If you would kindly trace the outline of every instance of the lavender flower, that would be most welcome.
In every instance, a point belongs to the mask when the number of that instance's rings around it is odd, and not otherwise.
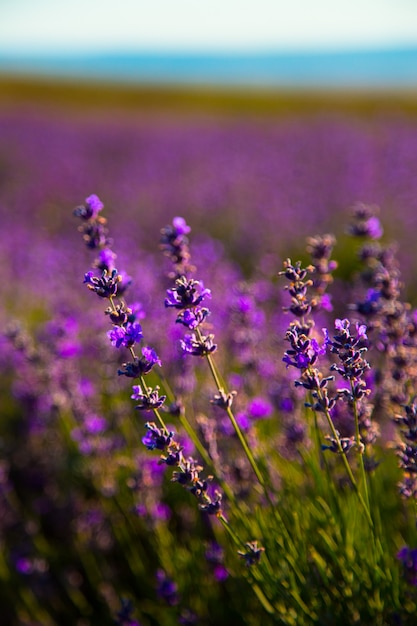
[[[138,378],[149,373],[155,365],[161,366],[161,361],[154,349],[145,346],[142,350],[142,357],[137,356],[131,361],[123,364],[121,369],[118,370],[118,374],[133,378]]]
[[[372,239],[378,239],[382,237],[383,233],[383,229],[379,219],[376,216],[379,210],[377,206],[373,205],[369,205],[361,203],[357,203],[352,207],[353,221],[348,230],[349,234],[359,237],[366,237]]]
[[[266,550],[262,547],[258,546],[258,541],[246,542],[247,551],[238,551],[239,556],[245,560],[247,566],[249,567],[259,563],[262,553]]]
[[[397,559],[402,563],[403,569],[403,575],[406,580],[410,585],[417,586],[417,548],[409,548],[408,546],[404,546],[397,554]]]
[[[104,207],[104,205],[98,197],[97,195],[93,194],[85,199],[85,205],[77,207],[74,211],[74,215],[86,221],[97,218],[98,214]]]
[[[147,429],[147,433],[142,439],[142,443],[150,450],[158,449],[159,450],[165,450],[170,444],[172,440],[174,435],[174,431],[167,432],[157,427],[155,423],[151,422],[148,422],[144,425]]]
[[[121,598],[121,609],[117,613],[115,624],[117,626],[140,626],[139,622],[132,617],[132,615],[134,608],[133,602],[129,599]]]
[[[198,336],[195,334],[190,335],[185,335],[184,339],[180,343],[181,347],[185,353],[195,356],[206,356],[212,353],[217,349],[217,345],[213,341],[214,335],[210,334],[206,336]]]
[[[121,277],[115,268],[110,274],[105,269],[100,278],[93,275],[92,271],[87,272],[84,278],[84,282],[90,290],[94,291],[98,296],[109,299],[117,294],[118,289],[118,285],[121,281]]]
[[[130,348],[132,347],[143,338],[142,326],[136,322],[132,323],[128,322],[122,326],[114,326],[112,330],[108,332],[108,336],[111,342],[111,344],[117,348],[123,347]]]
[[[167,297],[165,300],[165,307],[173,307],[180,310],[188,309],[198,307],[205,298],[211,298],[211,290],[204,288],[203,283],[200,281],[192,279],[187,279],[184,275],[175,281],[175,288],[167,290]]]
[[[177,605],[180,599],[178,592],[178,588],[175,582],[161,569],[159,569],[156,574],[157,582],[157,592],[160,598],[164,600],[168,605],[173,606]]]
[[[172,224],[161,229],[160,246],[164,253],[170,260],[174,268],[173,278],[186,275],[187,271],[192,271],[194,268],[190,266],[190,255],[188,245],[188,240],[186,236],[191,230],[182,217],[175,217]]]
[[[350,322],[347,318],[342,320],[338,319],[335,322],[335,327],[339,332],[335,334],[333,340],[330,339],[327,329],[324,329],[326,339],[326,343],[330,346],[330,351],[338,356],[342,366],[335,364],[331,365],[331,370],[336,371],[343,376],[344,379],[357,382],[361,379],[366,371],[370,369],[370,364],[362,357],[363,353],[367,351],[367,341],[366,326],[357,324],[356,327],[356,338],[350,332]]]
[[[315,338],[309,339],[305,333],[305,329],[294,321],[290,327],[286,334],[285,339],[290,343],[291,348],[286,351],[283,361],[287,367],[292,366],[303,371],[314,365],[319,355],[325,354],[326,350],[326,343],[320,346]]]
[[[194,310],[187,309],[179,313],[176,319],[176,323],[180,323],[189,329],[194,330],[203,323],[210,312],[207,308],[196,307]]]
[[[157,409],[161,407],[164,403],[166,399],[166,395],[159,395],[159,386],[157,386],[153,389],[148,386],[146,394],[143,392],[140,385],[136,385],[132,387],[134,393],[131,396],[131,398],[138,402],[135,408],[142,411],[148,411]]]

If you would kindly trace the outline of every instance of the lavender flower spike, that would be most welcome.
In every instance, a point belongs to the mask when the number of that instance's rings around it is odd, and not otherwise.
[[[205,297],[211,298],[211,292],[209,289],[205,289],[202,282],[197,280],[191,279],[188,280],[184,275],[175,281],[175,288],[167,290],[167,297],[165,300],[165,307],[173,307],[182,310],[199,306]]]
[[[121,281],[121,277],[118,273],[115,268],[110,274],[105,269],[100,278],[93,275],[92,270],[86,273],[83,281],[89,289],[95,292],[99,296],[105,298],[110,298],[116,295],[118,289],[118,285]]]

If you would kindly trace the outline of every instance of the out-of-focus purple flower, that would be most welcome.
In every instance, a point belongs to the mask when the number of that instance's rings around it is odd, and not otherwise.
[[[132,283],[133,280],[131,276],[129,276],[126,272],[122,270],[119,274],[120,278],[120,282],[118,286],[118,294],[119,296],[123,295]]]
[[[270,416],[273,410],[271,403],[266,399],[261,396],[259,396],[252,399],[247,408],[249,416],[253,419],[259,419],[266,418]]]
[[[121,608],[118,612],[116,616],[116,623],[115,621],[116,626],[140,626],[139,622],[132,617],[132,614],[134,609],[133,602],[130,600],[123,598],[121,600]]]
[[[104,205],[96,194],[92,194],[85,199],[85,205],[77,207],[74,211],[74,215],[86,221],[91,220],[95,220],[99,212],[103,209]]]
[[[402,563],[403,567],[403,571],[404,577],[408,583],[414,586],[417,586],[417,548],[409,548],[408,546],[404,546],[396,555],[398,560]]]
[[[207,548],[205,555],[206,559],[209,563],[213,565],[213,574],[215,578],[218,582],[223,582],[229,577],[229,573],[223,563],[224,559],[224,551],[222,547],[216,542],[211,542]]]
[[[170,276],[175,278],[186,275],[187,271],[196,269],[190,266],[190,255],[188,245],[188,240],[186,236],[191,230],[182,217],[175,217],[172,225],[168,225],[161,230],[160,246],[164,253],[169,258],[173,265],[174,271]]]
[[[306,425],[299,421],[293,421],[285,427],[285,437],[287,444],[294,445],[300,443],[305,440],[306,432]]]
[[[84,417],[84,426],[87,432],[91,434],[96,434],[104,432],[107,428],[107,423],[106,419],[100,416],[93,414]]]
[[[379,207],[362,203],[357,203],[352,208],[353,220],[348,230],[349,234],[359,237],[365,237],[376,240],[382,237],[383,233],[383,229],[380,220],[375,216],[379,211]]]
[[[191,229],[186,223],[185,219],[181,217],[175,217],[173,220],[173,225],[176,231],[177,235],[184,235],[188,234],[191,230]]]
[[[134,302],[129,305],[129,309],[131,310],[133,319],[128,321],[132,321],[144,319],[146,317],[146,313],[141,302]]]
[[[34,568],[33,569],[33,564],[31,559],[24,557],[20,557],[16,559],[15,564],[16,571],[21,574],[28,575],[32,573]]]
[[[248,567],[253,565],[259,563],[262,554],[265,550],[264,548],[259,546],[257,541],[253,541],[251,542],[247,542],[246,545],[247,550],[245,552],[241,551],[238,551],[239,556],[241,556],[245,561]]]
[[[225,566],[220,564],[217,564],[213,569],[213,574],[215,578],[218,582],[223,582],[229,578],[229,573]]]
[[[91,217],[95,218],[102,209],[103,209],[104,205],[97,195],[95,194],[91,194],[90,196],[85,199],[86,205],[90,210],[91,212]]]
[[[383,233],[383,228],[379,219],[375,215],[368,220],[366,225],[367,231],[367,236],[373,239],[378,239],[382,237]]]
[[[171,508],[166,504],[162,502],[157,502],[154,506],[152,510],[152,517],[153,517],[162,521],[168,521],[170,518],[172,514]]]
[[[162,569],[159,569],[156,574],[157,584],[157,592],[160,598],[164,600],[168,605],[173,606],[177,605],[179,601],[178,588],[175,582],[170,578],[167,575]]]
[[[330,294],[323,294],[321,297],[320,301],[320,305],[322,309],[328,312],[334,311],[333,310],[332,298]]]
[[[115,261],[117,257],[116,253],[115,253],[109,248],[104,248],[100,250],[96,261],[96,265],[98,269],[103,270],[107,270],[108,272],[112,272],[115,266]]]
[[[278,408],[285,413],[291,413],[294,409],[294,402],[291,398],[285,397],[287,398],[280,398]]]

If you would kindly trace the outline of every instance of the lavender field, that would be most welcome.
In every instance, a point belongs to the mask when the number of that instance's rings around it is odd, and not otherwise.
[[[199,110],[122,111],[104,106],[100,109],[0,107],[1,318],[0,531],[0,624],[7,626],[122,626],[259,624],[288,626],[349,624],[413,625],[417,618],[417,312],[415,235],[417,219],[417,115],[400,108],[381,107],[370,114],[339,109],[260,114],[256,111],[216,114]]]

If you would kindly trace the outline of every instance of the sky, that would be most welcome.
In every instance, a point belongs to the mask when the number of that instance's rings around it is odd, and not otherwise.
[[[417,0],[89,0],[0,0],[0,53],[22,54],[51,52],[130,51],[257,51],[280,50],[344,50],[417,45]]]

